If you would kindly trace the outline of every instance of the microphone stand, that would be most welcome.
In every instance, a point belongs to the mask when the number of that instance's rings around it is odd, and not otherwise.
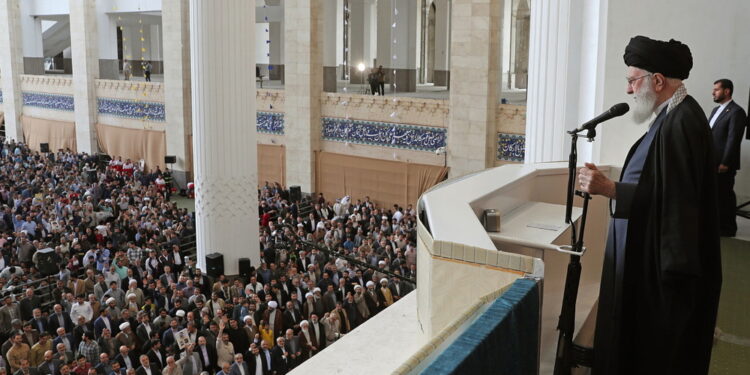
[[[587,215],[588,204],[591,197],[589,193],[579,191],[575,189],[575,181],[577,161],[577,147],[578,133],[586,129],[588,141],[593,141],[596,134],[593,128],[580,128],[568,132],[571,137],[571,149],[568,167],[569,171],[567,191],[567,198],[565,216],[565,223],[571,225],[571,245],[561,246],[559,251],[569,254],[570,260],[568,265],[561,311],[558,323],[559,336],[554,369],[554,375],[571,375],[571,369],[580,365],[591,367],[593,363],[593,349],[580,346],[573,342],[575,319],[575,310],[580,279],[581,269],[580,259],[585,252],[584,241],[584,233]],[[572,218],[573,201],[575,195],[583,198],[583,209],[581,219],[580,232],[577,231],[576,225]]]

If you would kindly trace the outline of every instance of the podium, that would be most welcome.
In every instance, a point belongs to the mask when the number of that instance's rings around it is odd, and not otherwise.
[[[448,180],[425,192],[418,201],[417,252],[417,289],[373,317],[295,369],[292,373],[325,372],[346,368],[351,372],[365,375],[422,373],[438,360],[472,361],[480,357],[484,366],[493,365],[496,373],[507,373],[498,357],[510,358],[510,366],[523,362],[525,368],[536,368],[539,374],[553,373],[558,334],[556,327],[561,306],[569,255],[558,250],[558,245],[569,245],[570,225],[564,224],[567,174],[567,163],[542,163],[544,164],[507,165]],[[592,309],[598,296],[608,218],[608,200],[598,197],[589,202],[585,243],[588,249],[582,259],[583,265],[576,314],[577,343],[584,344],[580,339],[593,339],[593,330],[584,328],[592,325]],[[536,309],[511,311],[512,320],[491,314],[492,307],[511,300],[511,289],[520,284],[535,285],[529,300],[540,299]],[[494,321],[516,328],[507,336],[497,335],[498,330],[490,332],[496,337],[507,338],[506,352],[494,346],[495,342],[483,341],[484,350],[462,351],[455,346],[482,335],[465,334],[485,330]],[[488,232],[480,220],[486,209],[494,209],[500,216],[500,231]],[[519,337],[534,339],[530,345],[514,345]],[[367,345],[379,348],[376,352],[351,350]],[[581,215],[581,208],[574,208],[573,217],[576,221]]]
[[[493,257],[520,257],[518,263],[531,263],[533,267],[524,269],[499,267],[515,277],[535,278],[541,285],[541,309],[539,319],[539,332],[527,334],[539,334],[539,373],[544,374],[553,372],[558,333],[556,329],[561,306],[569,255],[561,250],[559,246],[570,244],[571,226],[564,222],[568,171],[566,163],[541,163],[528,165],[508,165],[483,171],[454,180],[449,180],[425,193],[419,203],[422,221],[433,242],[433,248],[425,241],[423,256],[419,259],[418,290],[419,319],[430,335],[439,333],[445,326],[440,312],[449,304],[440,300],[449,295],[464,295],[465,303],[481,297],[488,289],[465,287],[466,277],[458,276],[449,281],[423,276],[427,273],[447,274],[435,260],[448,254],[441,250],[445,243],[461,244],[466,248],[484,249]],[[580,332],[576,342],[592,345],[594,308],[598,296],[608,220],[608,199],[597,197],[590,201],[585,241],[587,250],[581,260],[583,266],[576,312],[576,332]],[[481,224],[482,212],[492,208],[500,213],[500,231],[488,231]],[[582,211],[581,207],[573,207],[573,221],[579,221]],[[609,173],[609,167],[601,167],[605,173]],[[427,270],[422,266],[426,263],[432,268]],[[431,290],[441,290],[439,295]],[[429,260],[426,252],[434,259]]]

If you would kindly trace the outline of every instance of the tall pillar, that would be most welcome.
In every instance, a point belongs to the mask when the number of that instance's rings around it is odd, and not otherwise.
[[[190,59],[192,90],[193,153],[195,165],[197,254],[198,266],[206,271],[206,255],[210,253],[223,253],[225,275],[239,274],[238,258],[249,257],[252,265],[257,267],[260,261],[257,192],[257,175],[256,93],[254,72],[246,66],[248,61],[254,61],[255,25],[255,3],[244,0],[190,0]]]
[[[447,151],[451,177],[457,177],[493,166],[496,149],[496,136],[495,117],[498,100],[500,73],[500,32],[502,9],[502,1],[468,0],[453,0],[451,39],[451,84],[450,107]],[[484,152],[479,151],[482,146]]]
[[[95,86],[96,80],[99,76],[99,62],[96,7],[96,0],[70,0],[70,17],[71,51],[72,55],[76,137],[77,151],[92,154],[99,152],[95,127],[98,113]]]
[[[162,15],[164,50],[164,83],[166,92],[170,94],[165,96],[166,134],[166,154],[176,156],[176,163],[170,166],[176,182],[180,187],[185,187],[187,182],[192,180],[192,145],[190,141],[192,132],[190,57],[189,0],[162,0]]]
[[[415,92],[417,81],[417,66],[420,44],[418,40],[419,32],[420,7],[421,1],[379,0],[377,4],[377,64],[383,66],[386,71],[386,82],[391,83],[391,92]]]
[[[433,82],[435,86],[449,86],[450,78],[450,39],[451,21],[450,12],[451,2],[448,0],[435,0],[436,10],[435,43],[435,61]]]
[[[29,1],[20,1],[20,20],[22,32],[23,48],[23,58],[24,74],[41,75],[45,74],[44,65],[44,60],[43,37],[42,31],[41,18],[34,17],[30,16],[33,3]]]
[[[350,3],[350,20],[349,25],[350,35],[349,50],[350,48],[349,70],[350,83],[360,84],[365,83],[367,75],[372,67],[375,56],[373,49],[377,42],[377,37],[375,28],[376,18],[375,20],[376,13],[375,2],[372,0],[352,0]],[[358,69],[358,64],[363,64],[367,69],[361,73]]]
[[[320,116],[320,97],[322,93],[323,77],[322,40],[323,26],[321,14],[323,9],[322,0],[285,0],[285,10],[286,37],[285,46],[286,65],[285,104],[285,131],[288,145],[295,145],[286,150],[294,153],[286,158],[287,185],[299,185],[304,192],[315,192],[315,152],[319,150],[321,121]]]
[[[20,120],[23,105],[20,76],[23,72],[23,54],[21,40],[21,28],[19,24],[20,13],[19,0],[0,0],[0,74],[2,81],[3,108],[5,120],[6,137],[15,140],[24,140],[23,130]]]
[[[281,80],[284,84],[284,71],[285,67],[284,60],[284,43],[285,39],[284,26],[284,19],[278,22],[270,22],[268,28],[269,26],[269,70],[268,77],[272,80]]]
[[[534,163],[566,160],[566,152],[568,137],[565,132],[567,128],[575,127],[578,91],[568,91],[574,87],[568,82],[574,82],[576,77],[572,71],[569,59],[570,43],[570,21],[571,0],[561,0],[552,2],[537,1],[531,4],[531,22],[529,56],[529,79],[528,83],[525,163]]]
[[[108,13],[114,10],[114,2],[99,2],[96,16],[97,20],[97,25],[99,60],[99,77],[103,79],[108,79],[115,80],[119,79],[119,71],[117,29],[116,21]]]
[[[323,91],[328,92],[337,92],[338,68],[343,59],[343,0],[324,0],[324,31],[323,44],[324,48],[323,57]]]

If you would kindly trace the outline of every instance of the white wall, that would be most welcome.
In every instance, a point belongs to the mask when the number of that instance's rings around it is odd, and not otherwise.
[[[687,44],[691,49],[695,64],[685,84],[689,92],[700,104],[708,115],[715,105],[710,97],[714,80],[721,78],[729,78],[734,82],[735,88],[734,100],[747,110],[750,70],[747,65],[750,60],[750,43],[745,39],[750,33],[750,23],[746,20],[750,11],[750,0],[727,0],[719,2],[711,2],[703,0],[662,0],[658,1],[638,0],[609,0],[608,7],[604,77],[604,107],[620,102],[633,102],[625,93],[625,67],[622,57],[626,45],[631,37],[639,34],[658,39],[666,40],[673,38]],[[595,150],[600,162],[621,165],[632,143],[647,130],[647,126],[635,126],[627,114],[624,118],[612,120],[600,127],[600,137]],[[743,145],[742,169],[738,174],[735,191],[739,195],[750,196],[750,141],[744,140]]]
[[[270,40],[270,36],[269,23],[256,23],[255,30],[255,36],[256,40],[255,47],[255,52],[256,64],[269,64],[270,45],[265,41]]]

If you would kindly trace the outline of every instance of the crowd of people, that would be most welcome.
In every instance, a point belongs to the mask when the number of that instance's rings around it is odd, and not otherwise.
[[[69,152],[37,153],[20,143],[7,142],[0,148],[0,249],[0,287],[2,299],[0,310],[0,374],[29,375],[198,375],[202,373],[227,375],[284,374],[412,291],[416,277],[415,214],[411,206],[382,210],[367,198],[355,203],[347,196],[331,204],[319,194],[307,208],[289,200],[288,191],[267,184],[259,190],[261,264],[244,278],[207,277],[180,245],[194,233],[194,216],[170,201],[161,170],[143,172],[138,163],[117,159],[104,166],[96,157]]]
[[[369,197],[353,202],[349,196],[338,199],[333,203],[320,194],[310,200],[311,207],[304,210],[299,203],[289,200],[288,193],[280,185],[266,183],[259,191],[260,238],[263,260],[246,287],[245,293],[256,293],[256,303],[249,302],[249,310],[254,312],[256,306],[265,304],[262,314],[243,318],[252,323],[259,322],[255,344],[272,349],[267,361],[271,363],[271,373],[284,373],[300,364],[403,297],[414,289],[416,277],[416,214],[411,205],[404,208],[396,205],[386,210],[378,207]]]

